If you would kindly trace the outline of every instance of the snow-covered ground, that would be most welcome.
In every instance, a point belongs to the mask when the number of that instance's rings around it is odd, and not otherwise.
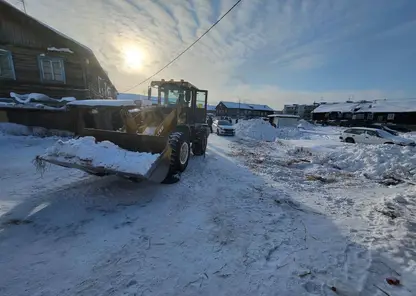
[[[339,142],[337,128],[304,126],[295,133],[280,131],[276,141],[267,142],[255,140],[249,134],[242,137],[226,138],[210,135],[207,157],[193,157],[180,182],[172,185],[134,183],[114,177],[94,177],[79,171],[52,166],[41,176],[31,161],[57,141],[57,137],[12,136],[4,133],[0,136],[0,259],[0,295],[289,295],[416,295],[416,289],[416,222],[415,218],[416,204],[412,170],[413,156],[409,148],[350,145]],[[393,174],[400,184],[387,186],[382,172]],[[393,276],[401,280],[401,286],[389,286],[384,279]]]

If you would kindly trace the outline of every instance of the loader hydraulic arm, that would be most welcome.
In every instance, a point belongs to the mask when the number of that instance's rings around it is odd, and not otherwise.
[[[157,136],[166,136],[170,134],[175,128],[177,124],[177,120],[178,114],[181,114],[182,109],[180,104],[178,104],[176,108],[173,109],[169,115],[165,117],[165,118],[155,130],[154,135]]]

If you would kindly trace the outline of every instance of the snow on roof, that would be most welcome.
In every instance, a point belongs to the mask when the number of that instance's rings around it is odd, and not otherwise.
[[[267,105],[255,104],[240,103],[236,102],[220,101],[220,103],[224,104],[227,108],[232,109],[243,109],[261,111],[275,111]]]
[[[10,96],[12,98],[19,103],[24,104],[26,104],[32,102],[40,101],[44,102],[48,101],[53,102],[69,102],[74,101],[77,99],[73,97],[64,97],[60,99],[55,99],[48,96],[44,94],[38,93],[23,94],[19,94],[12,92],[11,91]]]
[[[297,115],[283,114],[270,114],[272,115],[268,115],[268,117],[273,117],[288,118],[298,118],[296,119],[301,118]]]
[[[385,99],[387,100],[376,100],[371,103],[360,104],[359,109],[355,112],[361,112],[382,113],[386,113],[390,112],[394,113],[405,112],[416,112],[416,99],[403,99],[391,100]]]
[[[74,53],[73,51],[68,48],[60,48],[52,47],[48,47],[47,50],[50,51],[62,52],[71,53],[71,54]]]
[[[349,112],[353,112],[353,110],[360,104],[358,103],[326,103],[328,104],[323,104],[319,106],[312,111],[312,113],[323,113],[338,112],[342,112],[344,113]]]
[[[133,100],[78,100],[76,101],[70,102],[66,105],[88,106],[111,106],[115,107],[128,106],[137,106]]]

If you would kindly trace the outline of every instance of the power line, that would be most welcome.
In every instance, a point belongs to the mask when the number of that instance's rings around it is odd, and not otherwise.
[[[216,21],[213,25],[198,38],[190,45],[177,56],[167,64],[158,71],[149,77],[130,88],[122,92],[127,92],[141,85],[157,75],[158,74],[164,70],[178,59],[194,45],[199,41],[213,28],[229,13],[243,0],[238,0],[233,6]]]

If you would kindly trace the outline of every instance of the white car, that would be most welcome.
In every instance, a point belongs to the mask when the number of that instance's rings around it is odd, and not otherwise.
[[[350,128],[342,132],[340,138],[341,141],[349,143],[354,143],[377,144],[395,144],[403,146],[416,146],[415,141],[398,136],[392,134],[384,130],[373,128],[362,128],[356,127],[358,128]]]
[[[234,136],[235,134],[235,129],[231,122],[227,120],[215,120],[212,126],[214,134],[215,133],[218,135],[225,135]]]

